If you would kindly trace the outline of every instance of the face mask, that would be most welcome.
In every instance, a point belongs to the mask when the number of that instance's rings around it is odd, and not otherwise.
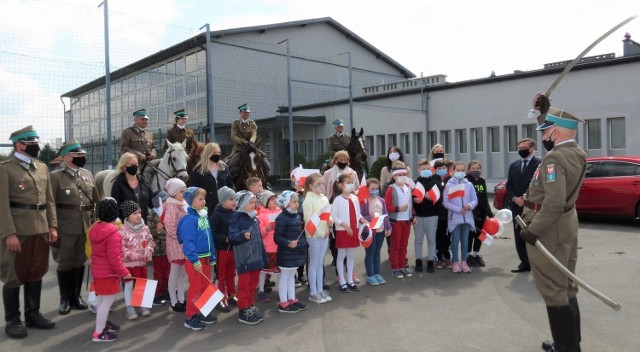
[[[208,212],[206,208],[204,208],[202,209],[197,211],[199,216],[202,217],[206,217],[208,216]]]
[[[440,159],[444,158],[444,153],[434,153],[433,158],[434,159]]]
[[[396,152],[393,152],[389,154],[389,160],[393,161],[397,161],[400,157],[400,154]]]
[[[254,211],[243,211],[247,214],[253,219],[254,218],[257,216],[257,211],[253,210]]]
[[[183,129],[187,126],[185,125],[183,125],[177,124],[176,125],[179,129]]]
[[[221,157],[220,155],[215,155],[215,154],[210,156],[210,160],[215,163],[218,163],[220,161]]]
[[[481,171],[470,171],[469,174],[471,176],[475,178],[476,178],[480,177],[481,173]]]
[[[378,197],[379,195],[379,191],[380,193],[379,189],[373,189],[375,190],[370,190],[370,196],[373,197]]]
[[[345,190],[349,192],[353,192],[354,188],[354,184],[353,183],[349,183],[345,185]]]
[[[339,162],[338,161],[337,166],[341,169],[345,169],[347,167],[347,163]]]
[[[553,135],[553,131],[550,136],[546,139],[542,141],[544,147],[546,151],[550,151],[554,148],[555,144],[555,140],[551,141],[551,136]]]
[[[525,149],[527,150],[518,150],[518,152],[519,156],[523,159],[529,156],[530,152],[529,153],[529,149]]]
[[[39,154],[40,148],[39,144],[29,144],[31,145],[27,145],[24,152],[33,158],[37,158],[38,154]]]
[[[458,179],[463,179],[465,177],[465,173],[463,172],[455,172],[453,176]]]
[[[138,170],[138,165],[133,165],[125,168],[126,172],[130,175],[136,175],[136,174]]]
[[[400,185],[403,185],[405,183],[406,179],[406,177],[404,176],[400,176],[396,178],[396,183]]]
[[[324,192],[324,188],[323,185],[316,185],[315,188],[317,192],[322,193]]]
[[[291,214],[295,214],[298,212],[296,211],[295,211],[292,209],[288,207],[285,209],[285,210]]]
[[[80,168],[84,166],[86,163],[86,157],[82,156],[84,157],[73,157],[72,162],[72,163]]]
[[[424,178],[427,178],[432,176],[433,175],[431,170],[430,169],[426,169],[421,171],[420,172],[420,176]]]
[[[438,169],[440,170],[436,170],[436,174],[440,176],[440,177],[444,177],[447,173],[447,170],[445,169]]]

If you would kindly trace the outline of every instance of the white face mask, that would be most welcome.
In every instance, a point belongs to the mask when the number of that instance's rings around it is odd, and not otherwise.
[[[184,129],[186,126],[186,124],[182,125],[178,124],[176,126],[181,129]]]
[[[204,217],[208,216],[208,212],[207,209],[202,209],[197,211],[199,216]]]
[[[389,160],[393,161],[397,161],[400,157],[400,154],[396,152],[393,152],[389,154]]]
[[[353,192],[354,190],[354,185],[353,183],[349,183],[345,185],[345,190],[349,192]]]

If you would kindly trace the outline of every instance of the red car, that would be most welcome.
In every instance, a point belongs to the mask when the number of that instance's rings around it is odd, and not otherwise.
[[[579,197],[576,203],[576,209],[580,215],[604,216],[622,218],[640,219],[640,156],[617,156],[613,157],[592,157],[587,159],[587,166],[585,178],[583,182]],[[507,197],[506,180],[494,186],[494,206],[497,210],[507,206]]]

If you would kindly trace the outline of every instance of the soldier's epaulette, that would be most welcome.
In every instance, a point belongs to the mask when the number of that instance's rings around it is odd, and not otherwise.
[[[57,168],[50,172],[51,174],[58,173],[62,172],[64,169],[65,168]]]

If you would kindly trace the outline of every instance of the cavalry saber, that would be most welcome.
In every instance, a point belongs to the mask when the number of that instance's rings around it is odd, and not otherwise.
[[[610,307],[616,311],[621,310],[621,305],[617,302],[611,299],[589,285],[569,270],[552,255],[542,243],[538,240],[535,245],[536,248],[541,251],[546,258],[558,269],[570,279]],[[520,228],[524,230],[527,226],[521,216],[517,214],[514,218]]]
[[[552,91],[556,88],[559,83],[578,62],[592,49],[603,40],[618,29],[623,26],[637,17],[637,15],[633,15],[612,28],[601,36],[595,41],[580,53],[562,72],[545,92],[545,96],[549,97]]]

